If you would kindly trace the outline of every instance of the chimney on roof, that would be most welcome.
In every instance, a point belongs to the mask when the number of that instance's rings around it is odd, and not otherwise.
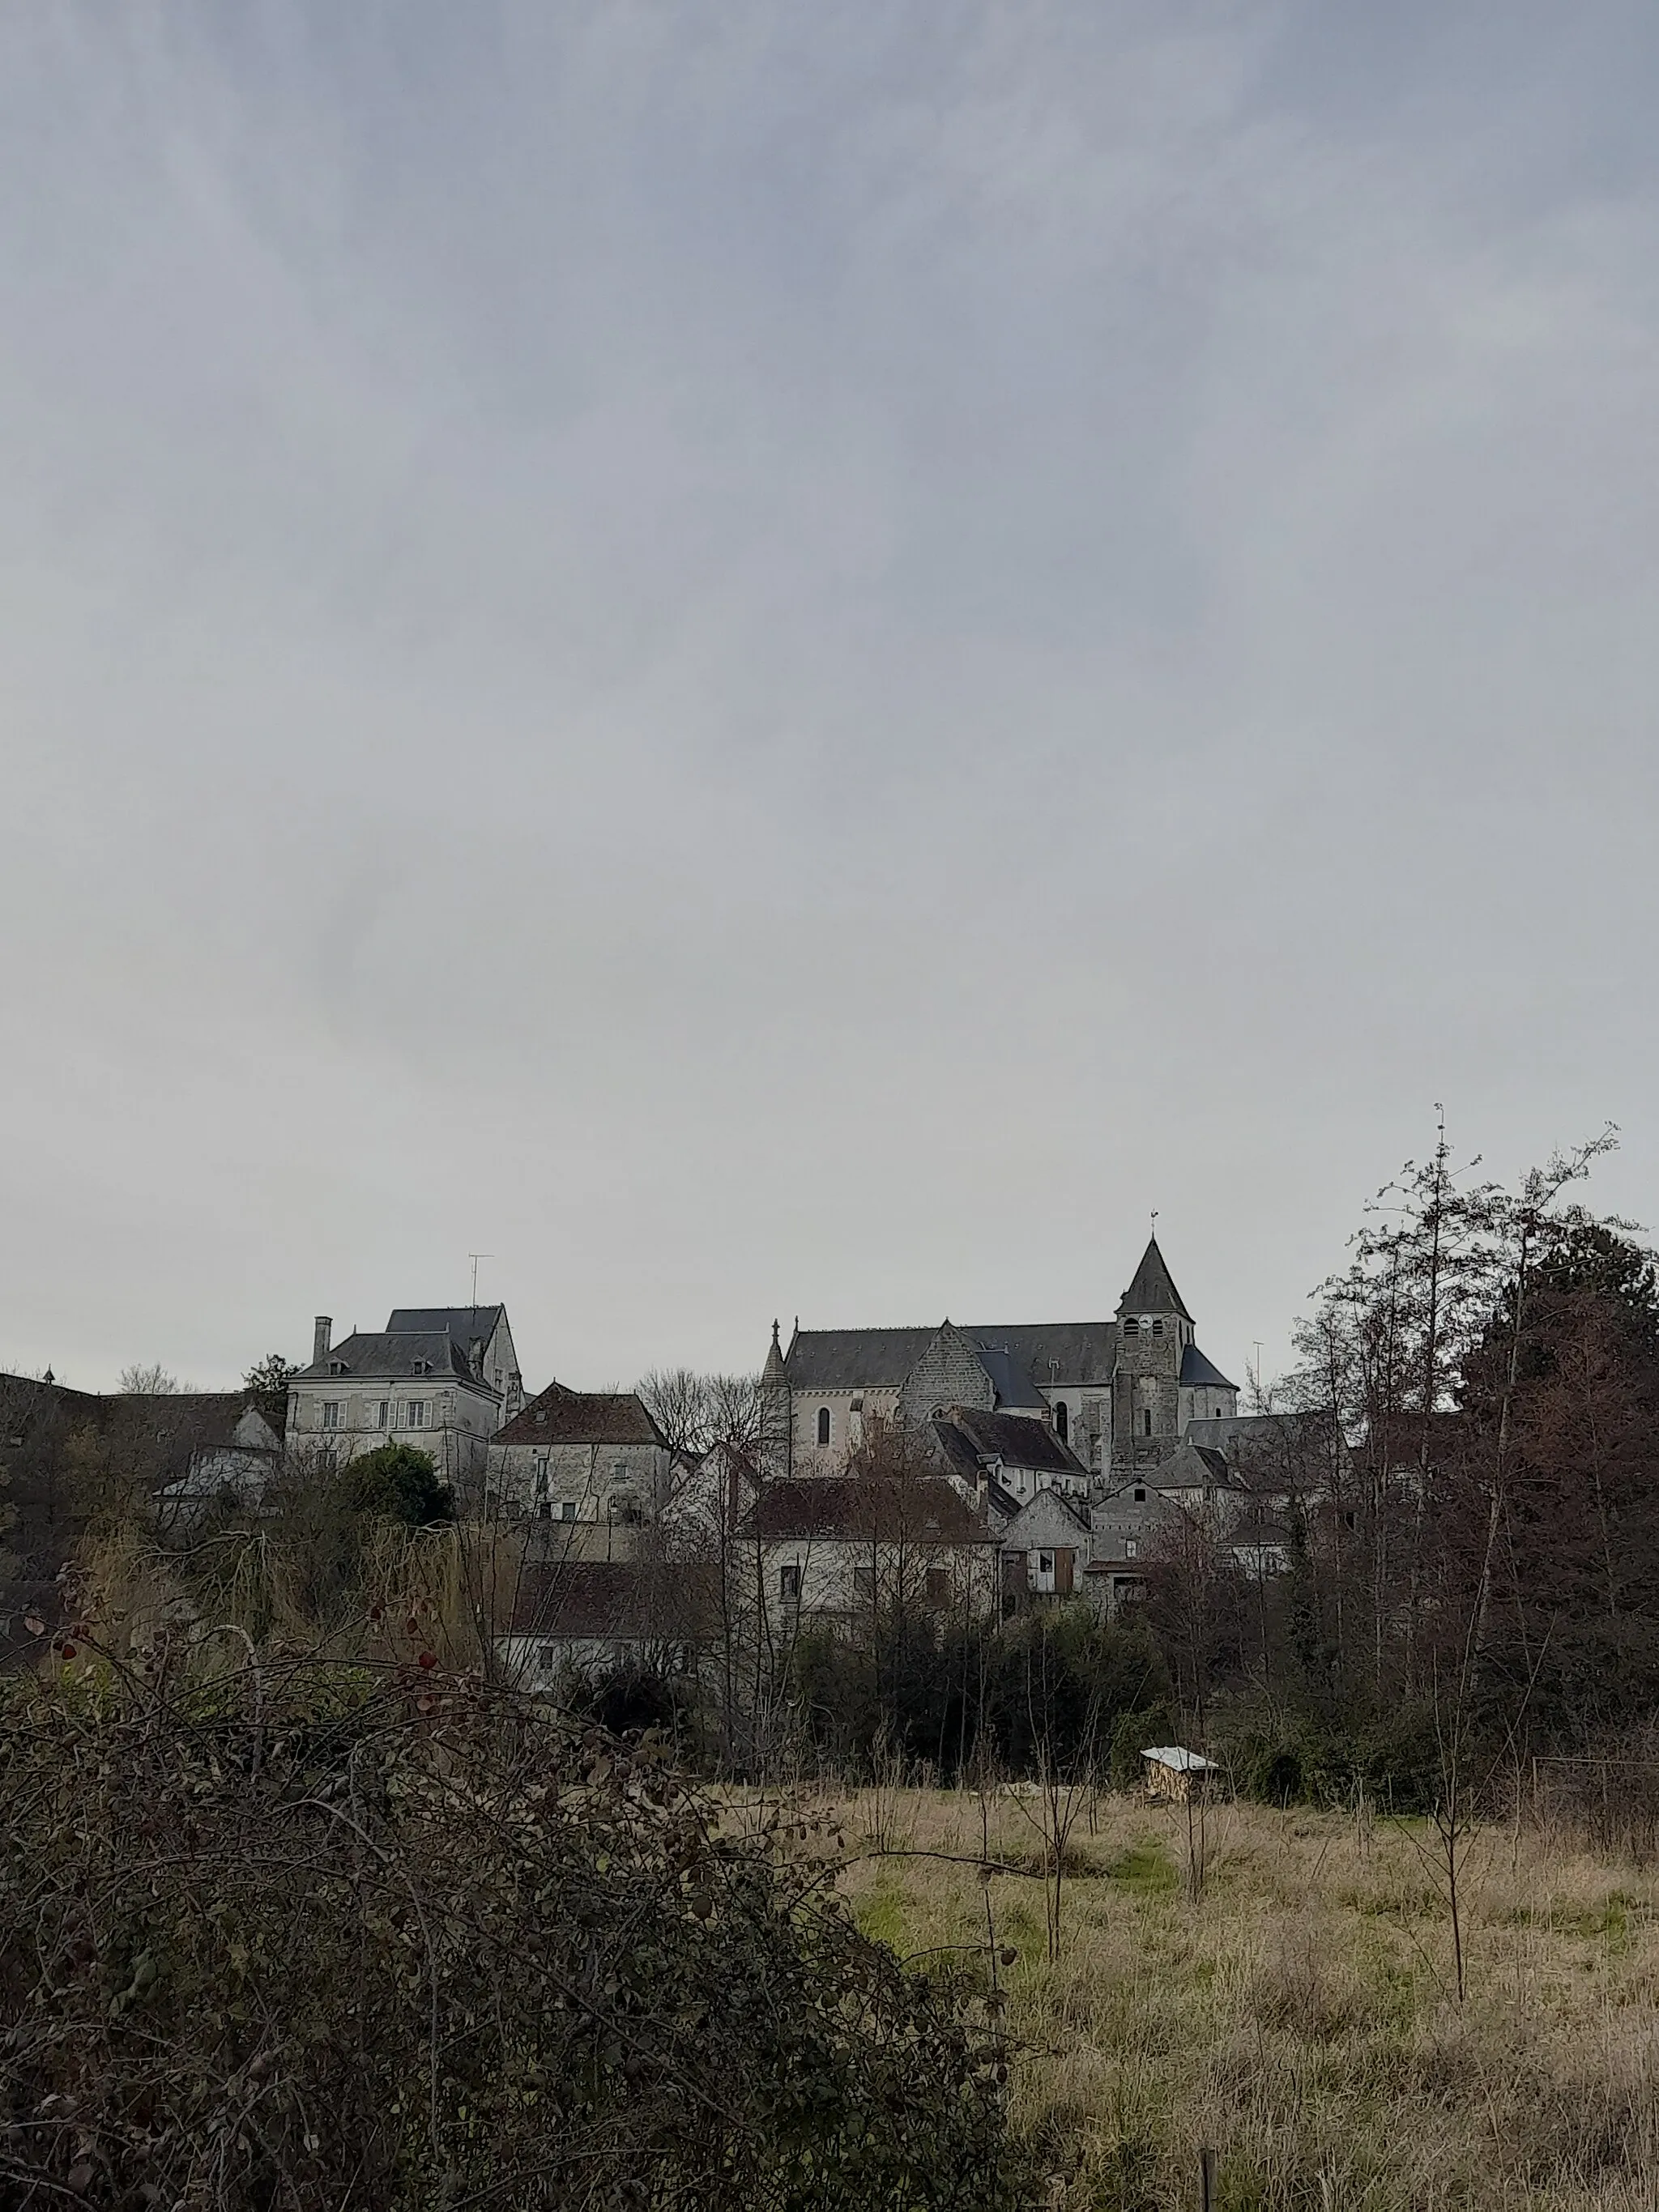
[[[331,1317],[319,1315],[314,1321],[313,1351],[313,1364],[321,1363],[326,1358],[331,1349]]]

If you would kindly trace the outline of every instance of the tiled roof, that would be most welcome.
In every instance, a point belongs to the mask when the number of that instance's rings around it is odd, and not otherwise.
[[[848,1477],[774,1480],[764,1486],[748,1519],[745,1533],[766,1541],[854,1540],[959,1545],[990,1543],[996,1540],[981,1519],[967,1505],[953,1486],[941,1476],[894,1479]]]
[[[635,1393],[578,1393],[552,1383],[499,1431],[491,1441],[503,1446],[568,1443],[641,1443],[665,1446],[665,1439],[643,1401]]]
[[[520,1579],[511,1623],[512,1634],[564,1638],[692,1641],[713,1634],[715,1623],[714,1594],[708,1570],[692,1565],[654,1561],[540,1562],[526,1566]]]

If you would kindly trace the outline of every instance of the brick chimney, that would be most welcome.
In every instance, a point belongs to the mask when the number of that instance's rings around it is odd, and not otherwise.
[[[313,1341],[313,1364],[320,1364],[327,1358],[331,1349],[331,1317],[324,1316],[315,1317]]]

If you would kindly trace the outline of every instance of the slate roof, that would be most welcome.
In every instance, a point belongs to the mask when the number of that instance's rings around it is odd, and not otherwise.
[[[992,1543],[996,1539],[945,1478],[919,1477],[899,1480],[848,1478],[813,1478],[773,1480],[763,1490],[747,1520],[746,1533],[763,1540],[868,1540],[960,1545]]]
[[[644,1443],[665,1448],[665,1439],[642,1401],[635,1393],[577,1393],[555,1382],[546,1389],[494,1436],[493,1443],[504,1446],[575,1443]]]
[[[1048,1404],[1018,1357],[1009,1348],[979,1344],[976,1348],[979,1359],[993,1383],[997,1407],[1015,1411],[1027,1408],[1041,1413]]]
[[[395,1332],[354,1333],[332,1347],[325,1358],[301,1370],[294,1382],[403,1381],[461,1382],[495,1395],[474,1372],[464,1346],[447,1333]],[[337,1362],[346,1372],[337,1376],[332,1370]],[[427,1363],[427,1372],[422,1373],[420,1363]]]
[[[1018,1506],[1014,1526],[1005,1532],[1005,1540],[1012,1540],[1016,1546],[1036,1532],[1044,1520],[1057,1517],[1080,1535],[1090,1536],[1091,1527],[1088,1509],[1083,1503],[1054,1488],[1044,1488]],[[1018,1524],[1030,1521],[1031,1528],[1024,1529]]]
[[[1146,1486],[1161,1490],[1209,1486],[1234,1489],[1241,1487],[1224,1453],[1186,1440],[1178,1445],[1171,1456],[1139,1480]]]
[[[500,1322],[504,1309],[500,1304],[481,1307],[392,1310],[385,1334],[429,1334],[446,1332],[464,1346],[474,1341],[488,1342]]]
[[[1150,1240],[1130,1285],[1120,1303],[1120,1313],[1176,1314],[1190,1324],[1193,1319],[1181,1298],[1154,1235]]]
[[[716,1620],[714,1586],[708,1571],[684,1562],[563,1562],[527,1563],[521,1574],[509,1631],[513,1635],[574,1639],[697,1641],[714,1634]]]
[[[1181,1385],[1215,1387],[1233,1389],[1237,1389],[1213,1364],[1194,1343],[1190,1343],[1184,1347],[1179,1377]]]
[[[966,1442],[971,1455],[969,1464],[976,1469],[981,1458],[997,1456],[1011,1467],[1086,1479],[1088,1470],[1048,1424],[1016,1414],[963,1408],[933,1423],[934,1433],[958,1465],[946,1431]]]
[[[899,1389],[939,1331],[934,1327],[796,1330],[783,1364],[792,1388],[804,1389]],[[1110,1382],[1115,1356],[1117,1332],[1114,1321],[961,1326],[982,1354],[1008,1352],[1027,1381],[1020,1389],[1058,1383]],[[1017,1402],[1036,1403],[1032,1391]]]
[[[1186,1433],[1192,1442],[1229,1452],[1230,1447],[1259,1448],[1329,1437],[1333,1416],[1328,1409],[1279,1413],[1233,1416],[1188,1422]]]

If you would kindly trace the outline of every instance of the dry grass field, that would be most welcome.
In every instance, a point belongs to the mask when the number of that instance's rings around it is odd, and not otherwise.
[[[1494,1825],[1472,1840],[1461,1895],[1468,1988],[1456,1999],[1448,1911],[1424,1826],[1224,1804],[1204,1816],[1204,1880],[1193,1895],[1189,1814],[1122,1796],[1101,1798],[1079,1814],[1066,1847],[1057,1956],[1050,1960],[1037,1805],[1012,1796],[872,1790],[844,1802],[848,1850],[860,1856],[841,1880],[866,1929],[909,1957],[963,1946],[979,1972],[994,1945],[1009,2034],[1012,2097],[1018,2125],[1038,2145],[1053,2205],[1145,2212],[1197,2204],[1199,2146],[1218,2152],[1218,2203],[1231,2212],[1304,2206],[1322,2212],[1431,2212],[1462,2206],[1613,2212],[1659,2206],[1659,1877],[1632,1866],[1598,1863],[1558,1838]],[[1026,1869],[981,1877],[986,1851],[994,1862]]]

